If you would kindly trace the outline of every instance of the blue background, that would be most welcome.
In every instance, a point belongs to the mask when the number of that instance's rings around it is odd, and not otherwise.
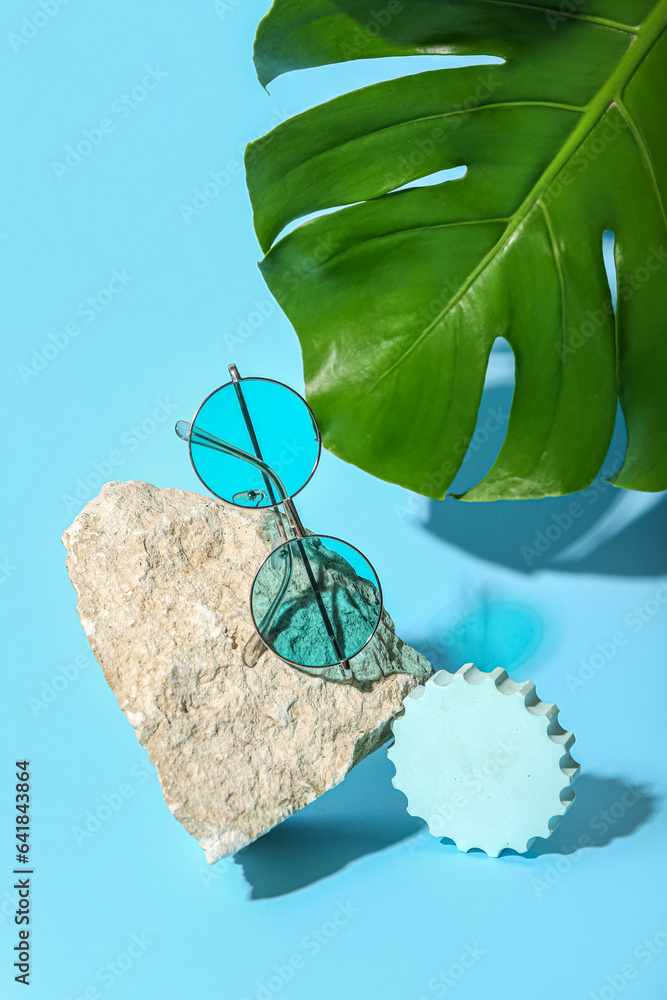
[[[555,835],[529,857],[465,855],[431,837],[406,812],[383,750],[363,763],[337,788],[231,860],[212,867],[164,805],[154,770],[94,662],[76,614],[59,536],[103,480],[134,479],[197,491],[198,483],[172,428],[176,417],[189,418],[235,360],[242,374],[268,376],[302,389],[298,340],[263,284],[241,165],[244,144],[305,107],[378,79],[458,60],[368,61],[288,75],[263,92],[250,61],[254,30],[268,3],[91,4],[70,0],[23,44],[10,39],[41,8],[27,0],[8,0],[2,11],[3,182],[0,215],[4,404],[1,585],[4,641],[0,784],[0,990],[5,997],[24,995],[13,981],[13,760],[28,756],[33,770],[33,987],[34,1000],[112,995],[113,1000],[196,996],[204,1000],[380,996],[393,1000],[454,996],[459,1000],[505,995],[520,999],[597,996],[655,1000],[667,980],[664,679],[665,607],[655,596],[667,576],[663,497],[623,495],[600,483],[584,497],[513,505],[434,505],[325,455],[299,506],[305,524],[357,544],[376,564],[398,632],[447,667],[472,659],[487,670],[501,662],[516,679],[533,679],[542,698],[559,702],[562,722],[578,735],[574,753],[583,765],[575,803]],[[479,430],[456,486],[477,478],[497,453],[511,393],[511,359],[501,343],[493,359]],[[53,166],[104,118],[111,122],[98,145],[68,172]],[[80,829],[106,798],[120,805],[93,835],[82,839]],[[140,84],[151,67],[156,85],[136,107],[122,109],[122,95]],[[220,190],[195,214],[185,209],[214,173]],[[567,506],[577,498],[586,513],[567,525]],[[544,553],[532,543],[553,524]],[[568,854],[580,836],[590,836],[592,846]],[[624,984],[618,973],[629,962],[637,973]],[[109,968],[133,943],[134,959]],[[84,305],[91,295],[102,311]]]

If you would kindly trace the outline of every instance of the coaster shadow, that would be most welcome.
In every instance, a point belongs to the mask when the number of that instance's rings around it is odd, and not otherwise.
[[[659,800],[645,787],[617,778],[606,778],[585,774],[574,782],[575,799],[554,832],[548,839],[538,838],[529,850],[519,855],[514,851],[503,851],[503,857],[518,856],[529,859],[550,855],[568,855],[581,850],[605,847],[616,839],[633,835],[654,816]]]

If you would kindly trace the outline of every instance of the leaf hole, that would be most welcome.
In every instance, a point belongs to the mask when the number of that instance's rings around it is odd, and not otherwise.
[[[363,204],[363,202],[353,202],[326,208],[319,209],[311,213],[298,217],[286,224],[276,237],[274,242],[277,242],[299,227],[319,218],[339,211],[344,208],[348,208],[354,205]]]
[[[273,80],[269,86],[269,91],[274,98],[289,101],[290,114],[296,114],[348,92],[379,83],[431,71],[472,66],[500,65],[506,62],[504,58],[484,54],[464,56],[433,53],[423,55],[378,57],[350,59],[341,62],[301,69],[298,75],[286,74]]]
[[[514,390],[515,376],[515,356],[506,338],[498,337],[494,342],[488,359],[483,392],[475,429],[467,448],[461,465],[450,488],[451,494],[460,495],[473,487],[486,475],[496,460],[505,439]]]
[[[602,237],[602,255],[614,312],[616,311],[617,291],[617,279],[615,263],[615,234],[609,230],[604,230]]]
[[[451,168],[440,170],[426,175],[422,178],[412,180],[401,186],[384,193],[393,194],[406,190],[439,184],[460,179],[468,172],[465,164]],[[311,221],[346,208],[365,203],[360,201],[347,203],[321,209],[295,219],[286,224],[276,237],[275,242],[277,242],[299,227]]]
[[[467,166],[463,165],[434,172],[416,180],[410,181],[403,185],[392,190],[391,193],[395,193],[406,190],[439,184],[460,179],[467,173]]]

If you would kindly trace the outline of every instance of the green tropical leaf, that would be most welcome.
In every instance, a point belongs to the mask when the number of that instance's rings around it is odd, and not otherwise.
[[[615,485],[652,492],[667,487],[666,184],[667,0],[564,0],[559,9],[539,0],[390,0],[277,0],[256,33],[255,61],[262,84],[289,70],[359,58],[451,53],[501,56],[505,63],[418,73],[349,93],[287,121],[248,147],[245,163],[257,234],[266,256],[259,267],[300,337],[308,395],[330,450],[371,473],[437,499],[443,497],[462,461],[475,426],[490,350],[496,338],[505,337],[515,354],[515,389],[506,438],[493,469],[464,498],[484,500],[554,496],[587,488],[604,462],[620,400],[628,432],[628,448]],[[614,317],[603,260],[603,231],[614,231],[618,300]],[[466,165],[462,179],[396,190],[443,169]],[[333,207],[335,211],[316,217],[275,242],[288,222]]]

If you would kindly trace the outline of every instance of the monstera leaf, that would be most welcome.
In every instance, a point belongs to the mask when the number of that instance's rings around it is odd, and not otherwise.
[[[247,176],[259,241],[266,255],[260,270],[300,336],[308,395],[330,450],[372,473],[431,497],[442,498],[461,463],[476,423],[489,353],[496,337],[507,338],[515,357],[515,390],[505,441],[493,469],[464,498],[480,500],[556,496],[588,487],[605,459],[620,399],[629,442],[615,485],[652,492],[667,487],[667,332],[665,180],[667,176],[667,131],[662,101],[667,90],[667,0],[542,0],[277,0],[256,34],[255,61],[262,84],[289,70],[360,58],[421,54],[485,54],[504,58],[501,64],[421,72],[349,93],[287,121],[247,148]],[[614,316],[602,255],[603,231],[613,231],[619,298]],[[464,178],[432,185],[415,183],[436,171],[466,165]],[[338,209],[307,222],[275,242],[290,221],[332,207]]]

